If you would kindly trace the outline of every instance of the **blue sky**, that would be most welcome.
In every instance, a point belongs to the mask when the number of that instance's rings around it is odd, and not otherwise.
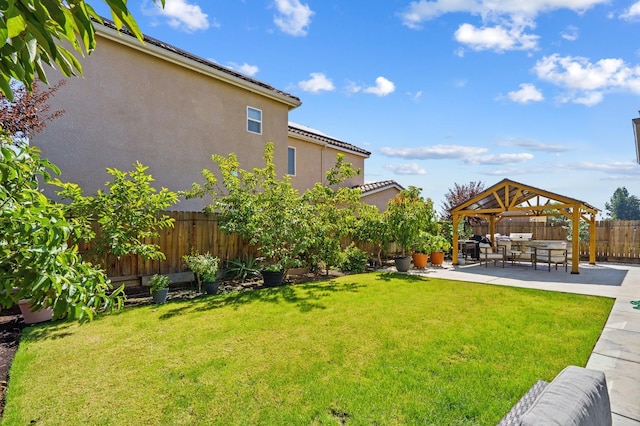
[[[625,186],[631,194],[640,196],[640,166],[636,162],[631,118],[637,117],[640,106],[640,1],[568,0],[431,0],[344,1],[320,0],[167,0],[163,11],[150,0],[129,1],[129,5],[144,33],[202,57],[244,73],[301,98],[303,105],[290,113],[290,119],[373,152],[365,167],[366,182],[393,179],[401,184],[421,187],[424,195],[433,199],[439,211],[446,192],[456,184],[483,181],[487,187],[507,178],[588,202],[603,211],[617,187]],[[97,1],[92,3],[97,12],[109,18],[108,9]]]

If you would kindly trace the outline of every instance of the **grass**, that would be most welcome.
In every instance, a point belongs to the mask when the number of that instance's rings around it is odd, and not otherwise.
[[[366,274],[343,277],[332,281],[200,298],[195,300],[134,308],[82,325],[62,323],[26,329],[12,366],[3,424],[74,425],[179,424],[272,424],[359,425],[382,424],[494,425],[537,379],[550,380],[568,364],[584,366],[599,336],[613,304],[611,299],[398,275]]]

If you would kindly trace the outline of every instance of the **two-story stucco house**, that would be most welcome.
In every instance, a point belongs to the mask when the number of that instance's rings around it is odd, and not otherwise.
[[[105,20],[105,25],[96,24],[98,49],[89,57],[81,59],[84,77],[70,79],[50,100],[51,108],[67,110],[62,117],[49,123],[46,129],[31,141],[43,151],[43,155],[61,168],[63,180],[77,183],[89,194],[101,189],[109,178],[106,167],[131,170],[134,161],[140,161],[156,179],[155,186],[163,186],[175,191],[189,188],[194,181],[203,181],[199,172],[205,168],[216,170],[210,155],[236,153],[244,169],[263,166],[264,145],[274,141],[276,170],[279,175],[290,174],[295,187],[302,191],[313,186],[335,162],[336,154],[341,153],[357,168],[364,169],[364,162],[371,152],[330,137],[312,129],[288,122],[289,111],[301,105],[300,99],[262,82],[146,36],[144,45],[128,33],[116,31],[112,24]],[[204,207],[204,200],[184,200],[172,208],[177,210],[198,211]],[[351,186],[364,186],[364,178],[363,173],[343,184]],[[52,70],[49,80],[56,81],[56,76]]]

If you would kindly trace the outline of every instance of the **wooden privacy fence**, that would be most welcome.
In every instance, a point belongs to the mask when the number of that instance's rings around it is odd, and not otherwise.
[[[114,283],[124,283],[128,285],[140,284],[140,277],[160,273],[165,274],[181,272],[188,270],[182,260],[182,256],[196,250],[202,253],[208,252],[222,260],[233,259],[247,254],[256,255],[255,248],[236,235],[230,235],[221,231],[219,227],[217,217],[199,212],[163,212],[175,220],[174,227],[161,230],[159,239],[155,241],[166,256],[166,260],[160,261],[146,261],[139,256],[134,255],[124,256],[118,259],[112,256],[108,259],[107,274]],[[88,250],[90,246],[80,247],[81,252]]]
[[[596,261],[608,262],[640,263],[640,221],[626,221],[610,220],[610,221],[596,221]],[[496,225],[496,232],[505,235],[512,233],[533,233],[533,239],[544,240],[567,240],[568,230],[557,224],[542,222],[530,222],[515,220],[504,219]],[[582,241],[580,245],[580,257],[588,260],[589,250],[589,241]],[[484,235],[489,233],[488,224],[473,226],[474,234]]]
[[[141,277],[158,273],[167,274],[187,271],[181,257],[195,249],[201,253],[208,252],[224,261],[246,255],[259,256],[255,248],[236,235],[229,235],[220,230],[217,217],[199,212],[164,212],[175,220],[174,227],[160,231],[160,237],[156,242],[167,258],[162,261],[146,261],[138,256],[124,256],[118,259],[110,256],[107,267],[107,273],[114,283],[124,283],[130,285],[139,285]],[[598,221],[596,225],[596,261],[640,263],[640,221]],[[532,233],[534,239],[555,240],[565,240],[569,232],[560,225],[546,223],[518,221],[505,219],[496,226],[496,232],[506,235],[513,233]],[[359,247],[369,252],[374,257],[378,253],[374,245],[356,243]],[[488,224],[474,226],[474,234],[484,235],[488,233]],[[580,254],[584,259],[588,259],[589,242],[582,242],[580,246]],[[387,247],[385,253],[393,253],[393,247]],[[81,253],[90,247],[80,247]],[[343,247],[351,242],[344,240]]]

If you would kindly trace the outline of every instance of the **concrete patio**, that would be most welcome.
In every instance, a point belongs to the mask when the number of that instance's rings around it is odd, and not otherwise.
[[[603,331],[594,348],[586,367],[605,372],[611,403],[614,426],[640,425],[640,309],[635,309],[631,301],[640,300],[640,266],[604,263],[593,265],[580,263],[580,274],[572,274],[561,268],[557,271],[552,268],[550,272],[544,267],[539,266],[535,271],[530,264],[514,264],[506,263],[504,269],[499,262],[498,266],[473,264],[458,266],[445,265],[437,268],[429,268],[423,271],[413,270],[409,273],[420,275],[488,284],[520,287],[615,298],[615,302]]]

